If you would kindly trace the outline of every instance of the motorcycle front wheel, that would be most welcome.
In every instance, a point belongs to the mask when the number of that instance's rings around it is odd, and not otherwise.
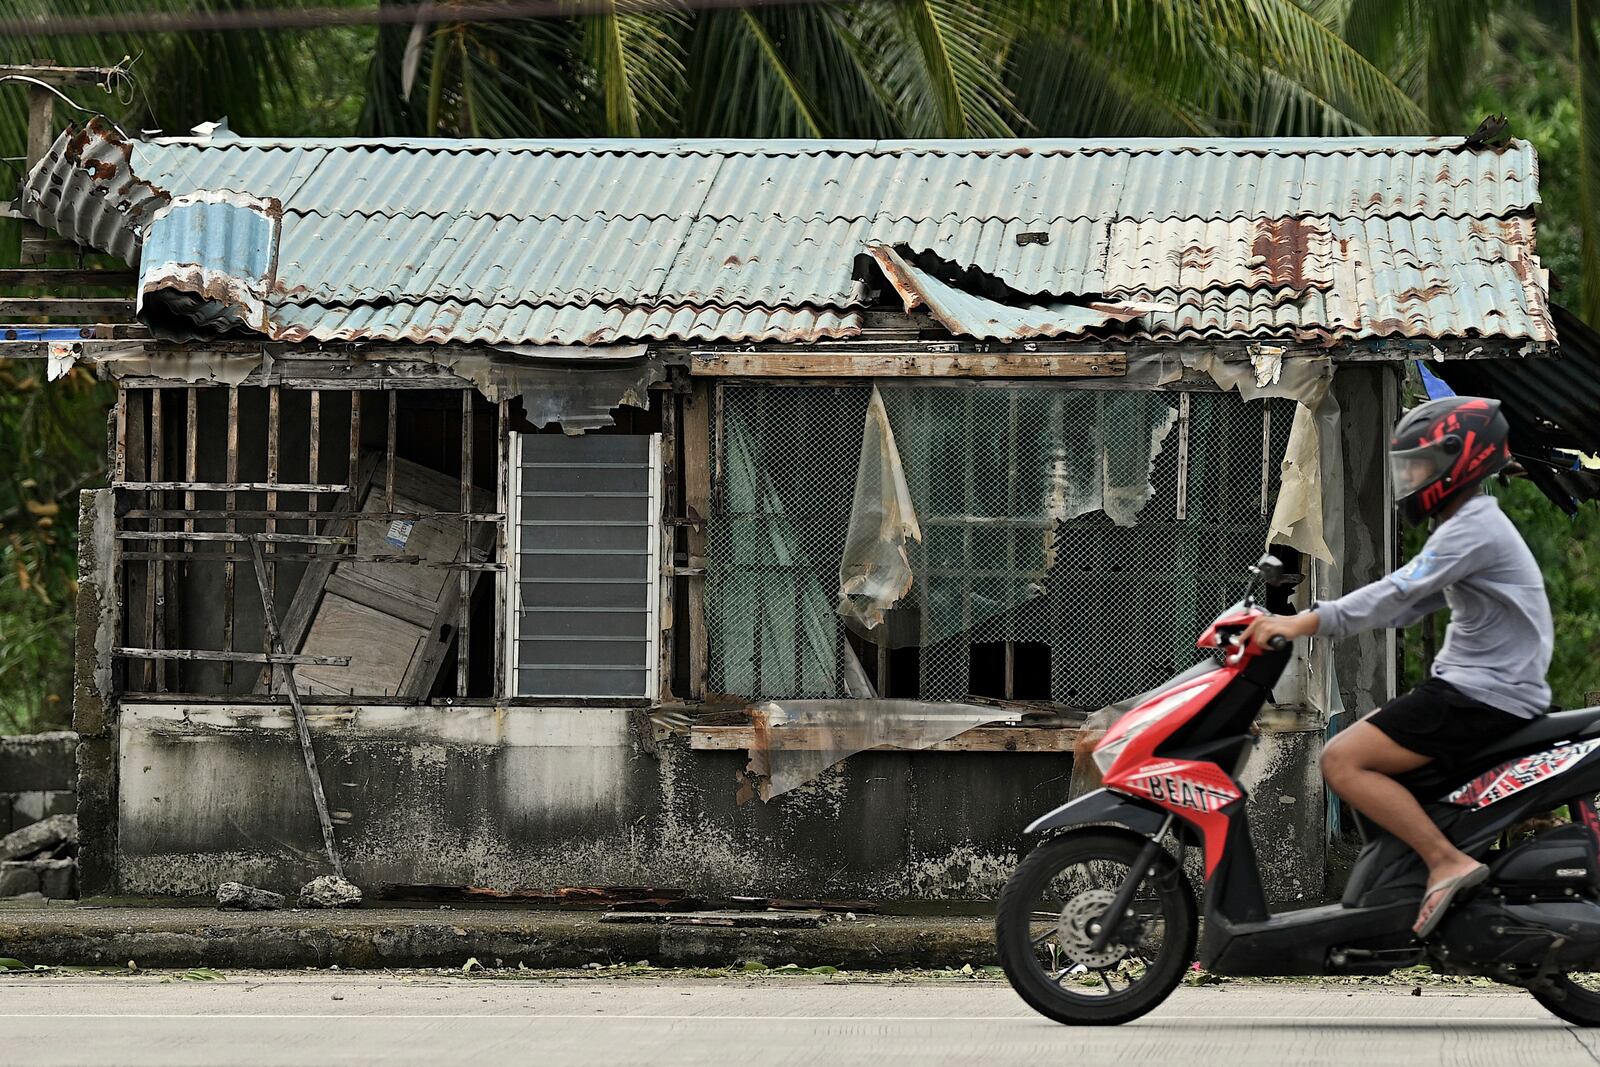
[[[1175,860],[1163,849],[1141,878],[1129,912],[1105,948],[1094,950],[1094,930],[1142,851],[1142,842],[1135,836],[1102,830],[1075,831],[1041,844],[1028,855],[1003,888],[998,905],[996,925],[998,957],[1011,985],[1027,1004],[1050,1019],[1069,1025],[1115,1025],[1140,1017],[1159,1005],[1176,988],[1195,955],[1198,925],[1194,896]]]

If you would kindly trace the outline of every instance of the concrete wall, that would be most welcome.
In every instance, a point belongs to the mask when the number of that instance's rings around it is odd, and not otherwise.
[[[74,733],[63,731],[43,734],[0,737],[0,836],[56,814],[70,814],[76,812],[76,750],[79,737]]]
[[[744,752],[692,752],[681,735],[654,742],[642,712],[617,709],[366,707],[313,712],[313,729],[348,874],[367,888],[390,883],[470,884],[508,889],[607,884],[682,887],[693,893],[920,899],[992,897],[1017,862],[1026,822],[1064,800],[1072,763],[1068,755],[1000,753],[865,753],[769,804],[736,804],[736,774],[746,762]],[[138,704],[122,708],[118,883],[122,893],[206,895],[228,878],[286,890],[322,871],[318,830],[288,710]],[[1291,725],[1266,732],[1247,779],[1256,799],[1257,835],[1274,899],[1312,900],[1321,888],[1321,808],[1312,734]]]

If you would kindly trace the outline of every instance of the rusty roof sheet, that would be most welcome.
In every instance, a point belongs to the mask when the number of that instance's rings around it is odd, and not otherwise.
[[[1132,322],[1061,312],[1104,332],[1157,339],[1243,337],[1553,337],[1544,275],[1533,250],[1538,164],[1528,144],[1472,150],[1444,138],[1083,142],[661,141],[252,141],[219,131],[208,138],[129,142],[101,122],[63,135],[27,181],[23,210],[74,239],[134,259],[152,226],[180,225],[185,215],[160,211],[168,202],[228,192],[281,206],[281,222],[272,230],[265,333],[286,337],[572,344],[602,335],[611,340],[803,340],[859,334],[864,308],[895,294],[868,246],[895,248],[938,285],[1022,314],[1039,336],[1038,309],[1130,302],[1160,306]],[[157,242],[197,250],[180,275],[214,279],[263,254],[183,233]]]

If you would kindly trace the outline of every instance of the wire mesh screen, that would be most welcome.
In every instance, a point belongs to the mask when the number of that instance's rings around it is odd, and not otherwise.
[[[1082,390],[1049,383],[998,386],[895,386],[881,391],[923,538],[908,547],[915,580],[884,628],[885,640],[920,647],[914,686],[897,676],[894,695],[957,701],[974,692],[974,650],[1024,642],[1034,657],[1045,650],[1050,700],[1075,707],[1098,707],[1156,683],[1199,658],[1193,643],[1202,625],[1241,594],[1243,570],[1261,551],[1293,411],[1290,401],[1244,402],[1236,394]],[[871,388],[726,384],[718,393],[706,600],[711,690],[755,699],[846,696],[845,623],[837,613],[839,573]]]

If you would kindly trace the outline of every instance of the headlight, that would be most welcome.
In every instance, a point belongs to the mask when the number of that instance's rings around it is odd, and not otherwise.
[[[1131,726],[1124,733],[1113,741],[1098,746],[1093,752],[1093,758],[1102,775],[1106,773],[1121,755],[1130,741],[1140,734],[1157,720],[1153,718],[1148,718]]]

